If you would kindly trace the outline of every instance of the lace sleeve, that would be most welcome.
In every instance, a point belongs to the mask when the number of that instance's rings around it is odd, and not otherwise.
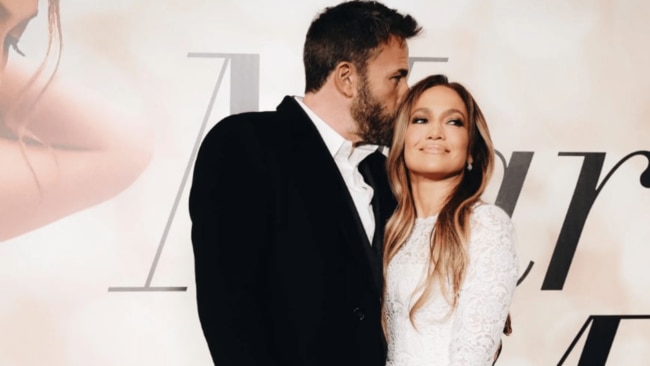
[[[476,207],[471,219],[471,236],[468,249],[469,261],[465,279],[460,291],[458,305],[454,319],[450,349],[451,365],[492,365],[495,353],[501,337],[518,276],[518,260],[516,254],[514,229],[509,217],[497,206],[484,204]]]

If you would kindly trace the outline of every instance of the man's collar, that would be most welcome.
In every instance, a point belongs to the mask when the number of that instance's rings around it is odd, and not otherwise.
[[[359,162],[378,149],[382,154],[387,155],[388,147],[368,144],[354,147],[352,143],[344,138],[305,104],[302,97],[294,96],[294,98],[312,121],[316,127],[325,143],[331,155],[334,157],[344,158],[348,160]]]

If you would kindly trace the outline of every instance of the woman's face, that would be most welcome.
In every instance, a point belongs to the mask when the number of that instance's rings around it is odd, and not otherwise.
[[[413,180],[419,176],[435,180],[439,180],[460,177],[467,164],[471,159],[468,155],[469,136],[467,111],[464,102],[454,90],[445,86],[435,86],[426,90],[415,103],[412,109],[405,135],[404,160]]]
[[[37,15],[38,5],[38,0],[0,0],[0,36],[3,42],[2,49],[2,53],[0,56],[0,76],[4,70],[10,49],[18,50],[18,43],[30,20]]]

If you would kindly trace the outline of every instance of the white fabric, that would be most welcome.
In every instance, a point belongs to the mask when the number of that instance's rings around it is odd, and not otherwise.
[[[429,259],[430,236],[436,217],[418,218],[406,243],[390,262],[387,269],[385,306],[387,315],[388,357],[387,366],[469,366],[492,365],[493,358],[500,341],[518,277],[518,264],[514,228],[507,214],[495,205],[482,204],[475,207],[471,219],[471,237],[468,246],[469,262],[465,279],[460,290],[458,306],[448,317],[451,307],[439,290],[432,297],[415,315],[416,330],[409,318],[409,310],[421,292],[413,294],[424,277]]]
[[[371,202],[374,192],[373,188],[366,184],[358,169],[358,165],[361,161],[379,148],[377,145],[363,145],[355,148],[350,141],[345,139],[340,135],[329,125],[312,111],[309,107],[305,105],[300,97],[293,97],[303,109],[315,125],[324,141],[338,168],[352,198],[370,243],[372,243],[375,229],[375,221]]]

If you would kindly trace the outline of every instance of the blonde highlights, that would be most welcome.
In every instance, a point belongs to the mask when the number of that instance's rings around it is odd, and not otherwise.
[[[474,205],[479,202],[492,174],[494,162],[494,149],[485,118],[473,97],[461,84],[449,81],[445,75],[432,75],[415,84],[408,92],[399,110],[394,129],[394,135],[387,163],[387,167],[390,184],[397,201],[396,211],[387,223],[385,237],[383,265],[385,274],[390,262],[404,245],[414,226],[416,217],[415,205],[407,167],[404,158],[405,137],[414,105],[425,91],[435,86],[443,86],[454,90],[463,101],[468,113],[468,124],[469,136],[468,155],[473,159],[471,171],[465,170],[459,183],[450,194],[439,213],[431,236],[430,257],[425,280],[415,292],[421,292],[411,307],[409,314],[412,324],[416,312],[431,298],[438,285],[442,294],[454,309],[457,305],[459,292],[462,285],[468,262],[466,247],[470,237],[470,216]]]

